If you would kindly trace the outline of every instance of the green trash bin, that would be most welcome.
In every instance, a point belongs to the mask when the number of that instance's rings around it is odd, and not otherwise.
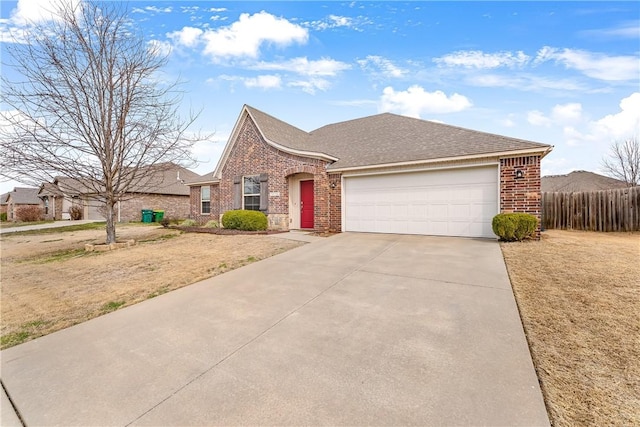
[[[153,211],[154,217],[154,221],[156,222],[160,222],[163,220],[164,214],[164,210],[155,210]]]
[[[153,222],[153,210],[143,209],[142,211],[141,209],[142,217],[142,222],[145,223],[149,223]]]

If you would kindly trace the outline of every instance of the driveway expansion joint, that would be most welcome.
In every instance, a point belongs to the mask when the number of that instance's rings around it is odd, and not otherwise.
[[[404,278],[417,280],[424,281],[434,282],[464,286],[476,287],[481,288],[492,289],[502,291],[512,292],[511,288],[507,289],[494,286],[484,285],[470,283],[455,281],[450,281],[433,278],[429,278],[406,275],[389,273],[385,273],[377,271],[373,271],[364,269],[360,269],[359,271],[368,273],[373,274],[378,274],[384,276]]]

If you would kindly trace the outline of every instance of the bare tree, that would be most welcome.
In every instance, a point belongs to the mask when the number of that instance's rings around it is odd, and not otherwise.
[[[612,144],[609,155],[602,160],[602,166],[605,172],[612,177],[625,182],[630,187],[640,185],[640,141],[636,135],[621,142],[619,141]]]
[[[3,125],[0,130],[0,176],[37,186],[58,176],[73,178],[104,205],[106,213],[106,243],[115,242],[115,205],[131,188],[151,185],[153,177],[147,172],[173,164],[188,165],[192,163],[191,147],[200,137],[185,132],[198,116],[191,114],[185,121],[179,117],[178,108],[182,95],[178,82],[167,84],[160,79],[159,72],[168,59],[159,46],[146,42],[129,19],[124,5],[105,2],[59,2],[54,13],[57,18],[46,23],[34,24],[28,34],[28,43],[13,43],[6,48],[12,70],[19,76],[13,80],[3,76]]]

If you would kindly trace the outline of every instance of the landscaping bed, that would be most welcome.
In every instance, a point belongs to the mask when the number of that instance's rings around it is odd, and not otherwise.
[[[551,230],[542,233],[542,240],[500,244],[502,249],[551,421],[554,426],[605,426],[640,425],[640,233],[606,233]]]

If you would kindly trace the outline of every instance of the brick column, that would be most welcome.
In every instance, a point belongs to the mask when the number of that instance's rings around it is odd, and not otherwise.
[[[500,159],[500,213],[528,213],[534,215],[538,220],[538,226],[536,230],[536,237],[540,238],[541,201],[540,178],[540,155]]]

